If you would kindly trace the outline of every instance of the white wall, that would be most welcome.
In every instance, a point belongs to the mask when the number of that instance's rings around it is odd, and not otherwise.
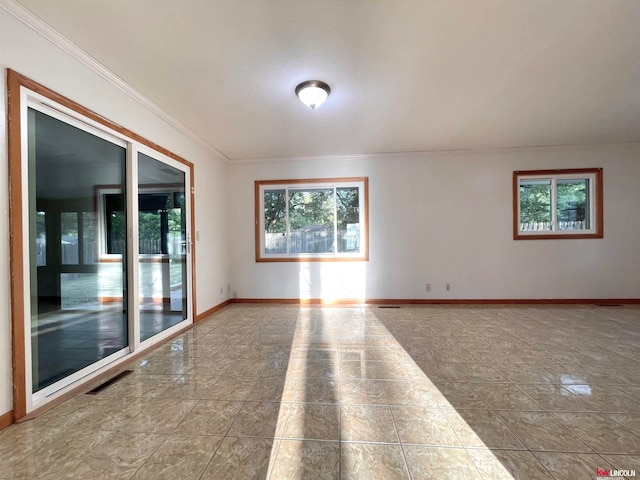
[[[188,138],[81,63],[0,9],[0,69],[12,68],[195,163],[196,172],[196,226],[200,239],[197,243],[197,312],[202,312],[227,299],[227,284],[243,298],[364,298],[619,298],[639,296],[640,280],[635,260],[640,256],[638,209],[640,202],[640,146],[548,148],[476,153],[440,153],[227,165],[207,149]],[[370,180],[370,261],[353,263],[254,263],[253,180],[367,175]],[[511,185],[513,169],[596,167],[604,167],[605,239],[565,241],[513,241],[512,236]],[[0,414],[11,410],[11,368],[9,290],[10,273],[7,261],[0,262]],[[0,83],[0,186],[0,214],[0,258],[7,259],[9,233],[7,184],[6,92],[4,79]],[[434,287],[429,295],[423,290],[427,281]],[[452,292],[444,292],[444,283],[452,283]]]
[[[232,285],[240,298],[327,298],[496,299],[639,298],[640,276],[635,259],[640,258],[640,145],[616,146],[512,149],[489,152],[436,153],[315,160],[264,162],[231,166],[229,188],[234,214],[230,220],[231,242]],[[365,263],[256,263],[254,256],[254,180],[368,175],[370,186],[370,261]],[[573,168],[579,167],[604,167],[604,239],[515,241],[512,237],[512,174],[514,170]],[[426,282],[432,283],[432,293],[425,293]],[[451,283],[451,292],[445,292],[445,283]]]
[[[5,68],[10,68],[40,83],[179,155],[195,164],[196,210],[196,228],[200,233],[197,245],[197,311],[202,312],[226,300],[226,286],[229,280],[228,242],[223,226],[227,224],[226,189],[227,164],[216,158],[212,151],[190,139],[112,84],[0,8],[0,67],[2,74],[0,85],[0,201],[0,258],[6,259],[0,263],[0,415],[12,409],[10,306],[10,275],[8,261],[9,256],[8,187]],[[222,296],[212,285],[225,286]]]

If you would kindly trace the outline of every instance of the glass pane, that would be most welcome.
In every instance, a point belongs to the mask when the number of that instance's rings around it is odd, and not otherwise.
[[[139,201],[140,206],[139,217],[139,254],[157,254],[168,253],[162,251],[161,232],[161,211],[166,208],[166,195],[162,196],[153,196],[146,194],[139,194]],[[155,211],[145,211],[141,208],[150,208],[149,203],[150,198],[157,198],[159,208]]]
[[[338,252],[341,253],[347,252],[352,253],[359,253],[360,249],[360,226],[359,197],[359,187],[336,188],[336,208],[338,236]]]
[[[84,264],[93,264],[98,262],[98,246],[96,234],[96,214],[93,212],[83,212],[82,217],[83,261]]]
[[[101,306],[100,301],[101,299],[99,287],[99,277],[91,273],[64,273],[60,275],[61,279],[61,306],[63,310],[82,309],[100,309]]]
[[[551,180],[520,180],[520,231],[551,231]]]
[[[334,251],[334,216],[335,202],[333,189],[307,189],[303,190],[289,190],[289,220],[290,226],[289,253],[329,253]]]
[[[61,228],[61,236],[60,240],[61,244],[62,265],[77,265],[79,262],[78,247],[79,249],[78,238],[78,217],[77,212],[63,212],[60,214]]]
[[[557,218],[559,230],[582,230],[590,228],[589,213],[589,179],[585,178],[581,179],[558,179],[556,183],[557,189]]]
[[[126,220],[124,196],[119,190],[119,193],[104,194],[105,216],[106,220],[105,224],[106,232],[106,254],[124,254],[126,242]]]
[[[287,254],[286,223],[286,193],[284,189],[279,190],[264,190],[264,214],[265,236],[265,254]]]
[[[139,245],[140,317],[140,340],[143,341],[187,319],[187,279],[186,222],[187,214],[185,200],[185,173],[143,154],[139,154],[138,163],[139,185],[138,208]]]
[[[46,266],[46,213],[42,211],[37,211],[35,220],[36,222],[36,266]]]
[[[29,207],[31,239],[30,253],[32,357],[32,388],[36,392],[128,346],[126,299],[126,258],[122,254],[109,263],[95,263],[96,216],[94,195],[99,186],[106,184],[120,192],[124,191],[126,149],[29,108],[28,126],[29,148]],[[46,250],[46,237],[61,247]],[[122,202],[124,195],[117,194]]]

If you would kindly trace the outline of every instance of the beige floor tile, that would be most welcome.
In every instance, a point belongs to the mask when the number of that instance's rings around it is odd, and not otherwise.
[[[291,354],[291,348],[279,346],[257,345],[253,345],[243,351],[242,358],[254,358],[266,360],[289,359]]]
[[[288,358],[274,358],[265,360],[266,364],[265,368],[260,375],[259,379],[272,378],[283,378],[289,375],[289,367],[293,362]]]
[[[402,444],[418,444],[436,446],[462,446],[462,444],[443,412],[437,408],[412,407],[394,406],[391,410],[400,441]]]
[[[377,362],[373,361],[349,360],[351,361],[340,361],[340,375],[343,381],[354,379],[358,380],[373,379],[380,379],[380,372],[377,365]]]
[[[499,480],[550,480],[550,474],[530,452],[524,451],[502,450],[474,449],[469,449],[467,452],[484,479]]]
[[[406,369],[406,364],[412,360],[409,355],[399,344],[386,346],[372,345],[368,345],[358,349],[361,358],[365,358],[368,360],[383,362],[379,367],[382,378],[388,378],[393,375],[390,369],[397,368],[407,370],[407,375],[413,371]],[[354,350],[344,346],[341,356],[346,359],[355,359],[352,357],[344,357],[344,353],[350,353]],[[397,364],[395,367],[390,364]]]
[[[400,310],[363,307],[336,308],[271,305],[232,305],[201,321],[190,330],[126,367],[136,371],[94,396],[78,395],[37,419],[0,432],[0,478],[39,478],[57,480],[77,474],[84,478],[130,477],[142,461],[135,478],[199,478],[245,478],[266,479],[278,463],[273,480],[288,474],[306,478],[407,478],[402,453],[406,456],[414,478],[479,478],[532,479],[551,478],[542,462],[559,478],[595,478],[595,467],[639,468],[640,363],[632,354],[640,338],[640,308],[477,306],[403,306]],[[276,447],[271,438],[225,436],[232,427],[235,435],[276,435]],[[401,439],[433,443],[440,446],[399,443]],[[154,450],[153,440],[167,435],[171,436]],[[356,402],[375,402],[364,406],[343,403],[344,398]],[[131,442],[107,442],[111,436]],[[290,413],[281,415],[280,401]]]
[[[294,402],[308,402],[331,403],[337,403],[340,399],[340,383],[338,379],[328,379],[320,377],[314,377],[312,378],[300,378],[297,382],[294,397]]]
[[[231,436],[246,437],[262,437],[267,438],[280,437],[283,433],[285,424],[289,409],[289,404],[270,402],[245,402],[241,409],[238,413],[227,435]]]
[[[548,452],[538,452],[533,454],[553,476],[557,480],[574,480],[580,478],[596,478],[596,468],[605,469],[612,468],[609,464],[599,456],[595,454],[562,453]]]
[[[26,450],[27,455],[16,452],[11,456],[2,456],[2,464],[1,475],[7,478],[41,478],[54,480],[70,475],[70,473],[84,458],[104,441],[114,434],[114,432],[107,432],[77,433],[70,431],[63,435],[57,434],[47,436],[45,440],[38,443],[37,447]]]
[[[387,403],[385,392],[381,380],[343,380],[340,385],[341,401],[347,404],[363,404],[386,405]]]
[[[640,415],[632,414],[608,414],[608,417],[612,419],[624,427],[625,427],[633,432],[637,435],[640,435]]]
[[[365,333],[371,335],[385,335],[389,333],[388,329],[384,326],[380,325],[371,325],[369,326],[365,326]]]
[[[172,382],[181,377],[178,375],[175,376],[165,375],[132,374],[127,377],[120,380],[99,393],[100,398],[140,397],[145,398],[154,398],[160,396],[169,386]]]
[[[476,362],[479,363],[484,362],[484,358],[480,355],[477,355],[467,349],[461,348],[457,345],[453,345],[453,347],[439,352],[445,362],[460,363]]]
[[[445,407],[452,407],[458,409],[472,408],[473,409],[485,409],[489,407],[483,399],[473,388],[469,383],[455,382],[452,383],[443,383],[438,385],[436,389],[433,389],[432,394],[438,406]]]
[[[634,434],[621,426],[607,415],[595,413],[555,413],[554,416],[585,443],[594,449],[595,453],[610,454],[640,454],[640,436]]]
[[[313,334],[304,337],[300,342],[296,342],[293,344],[302,345],[306,345],[317,349],[322,348],[334,348],[339,347],[340,343],[340,334]]]
[[[637,478],[640,473],[640,455],[600,455],[606,464],[610,465],[612,469],[621,470],[635,470],[635,476],[630,474],[633,473],[628,471],[629,475],[626,477],[632,480]]]
[[[569,390],[560,385],[550,384],[540,384],[536,385],[530,384],[517,385],[523,391],[543,408],[548,411],[556,412],[574,412],[595,411],[594,407],[585,402]]]
[[[218,436],[179,435],[175,434],[167,438],[165,442],[151,455],[133,477],[133,480],[150,480],[169,479],[174,480],[199,478],[205,469],[223,438]]]
[[[409,476],[401,447],[397,445],[344,443],[341,446],[341,479],[346,480],[373,480],[382,479],[409,480]]]
[[[203,377],[192,375],[186,375],[181,378],[174,381],[157,397],[160,398],[192,399],[197,400],[202,399],[206,393],[210,390],[216,381],[216,377]]]
[[[628,368],[628,365],[621,366],[617,365],[594,364],[584,367],[589,376],[589,383],[599,385],[605,385],[612,386],[617,385],[620,389],[625,389],[632,386],[637,383],[637,372]],[[630,361],[626,362],[630,365]]]
[[[525,450],[524,446],[500,418],[496,413],[490,410],[475,410],[471,409],[458,411],[454,409],[449,409],[443,408],[442,410],[452,426],[463,446],[468,447],[494,448],[518,450]]]
[[[235,345],[224,345],[216,346],[216,348],[212,349],[212,354],[210,358],[224,358],[233,359],[246,358],[244,354],[249,348],[249,344],[237,344]]]
[[[293,334],[293,330],[291,326],[287,325],[268,325],[263,328],[262,333],[266,335],[289,335]]]
[[[510,381],[517,384],[544,384],[555,383],[550,380],[548,370],[544,365],[530,362],[523,364],[517,363],[510,358],[510,364],[500,367],[500,372]]]
[[[286,428],[282,438],[293,439],[326,440],[332,440],[336,441],[340,440],[341,435],[340,428],[340,404],[301,403],[290,405],[289,414],[286,421]]]
[[[176,375],[181,376],[188,373],[194,365],[194,362],[192,358],[187,356],[173,356],[171,357],[160,357],[146,358],[139,361],[135,368],[136,375]]]
[[[401,378],[408,380],[421,380],[425,379],[424,373],[422,371],[408,355],[406,359],[394,361],[380,361],[378,364],[381,379],[394,380]]]
[[[220,377],[203,396],[204,399],[213,400],[244,401],[255,386],[257,380],[253,379],[228,377]]]
[[[544,409],[513,384],[501,384],[495,383],[493,384],[476,384],[472,386],[480,395],[483,399],[492,409],[499,410],[539,411]]]
[[[130,478],[137,470],[167,438],[165,435],[142,433],[117,432],[107,438],[97,446],[91,450],[88,454],[70,474],[71,478],[79,479],[94,478]]]
[[[177,427],[175,432],[188,435],[214,435],[218,436],[225,435],[232,424],[243,405],[241,402],[212,400],[201,400],[193,408]]]
[[[414,479],[462,480],[481,480],[481,477],[475,465],[465,450],[461,448],[443,448],[419,446],[404,446],[403,448],[410,473]]]
[[[614,388],[619,391],[636,401],[640,398],[640,364],[633,370],[634,376],[634,381],[629,385],[621,385]]]
[[[343,405],[341,407],[341,437],[343,441],[366,442],[398,443],[398,439],[389,406],[360,405]]]
[[[303,345],[294,347],[291,351],[291,359],[299,361],[328,361],[336,363],[340,361],[340,354],[338,348],[316,348],[312,346]]]
[[[275,455],[275,447],[273,439],[253,438],[226,437],[221,443],[201,477],[202,480],[219,480],[223,479],[246,480],[259,480],[266,479],[269,471],[271,457]]]
[[[86,432],[99,431],[115,431],[123,428],[147,406],[147,400],[139,397],[105,398],[90,397],[92,401],[83,403],[83,407],[73,411],[50,412],[34,420],[30,423],[37,427],[73,429],[74,432],[82,431]]]
[[[171,433],[175,428],[195,406],[198,402],[195,400],[187,400],[171,399],[152,399],[146,402],[144,407],[139,414],[132,418],[123,428],[128,432],[159,433]]]
[[[288,479],[305,479],[338,480],[340,476],[340,442],[324,442],[308,440],[282,440],[278,447],[277,453],[273,462],[269,478],[273,480]]]
[[[189,375],[194,375],[207,378],[218,378],[222,376],[230,365],[234,362],[234,359],[215,359],[203,357],[198,357],[193,367],[189,371]]]
[[[497,413],[507,425],[524,444],[530,451],[552,451],[586,453],[590,453],[593,451],[589,447],[560,423],[550,413],[536,412],[501,411]]]
[[[478,363],[461,363],[456,365],[456,369],[462,374],[469,383],[497,383],[506,382],[507,380],[497,369],[490,365]]]
[[[260,359],[239,359],[241,360],[234,361],[234,363],[227,367],[222,376],[227,378],[231,377],[248,378],[252,378],[254,379],[259,377],[266,367],[268,361]]]
[[[419,362],[419,366],[428,379],[435,384],[438,385],[445,383],[458,382],[462,382],[466,383],[466,380],[453,363],[429,362]]]
[[[347,329],[345,330],[349,330],[340,334],[340,345],[343,347],[352,348],[356,348],[368,345],[375,345],[371,341],[371,337],[364,334],[364,326],[361,326],[360,331],[356,332]],[[379,343],[375,343],[376,346]]]
[[[294,396],[297,380],[293,378],[280,377],[274,378],[265,377],[256,381],[252,389],[245,399],[248,401],[265,401],[288,402],[292,401]]]
[[[41,446],[55,441],[60,438],[65,429],[59,428],[52,429],[36,426],[35,421],[11,425],[0,432],[0,458],[6,460],[12,457],[20,457],[38,449]]]
[[[338,361],[326,360],[314,360],[303,359],[299,360],[295,360],[289,363],[287,375],[290,375],[300,377],[320,377],[330,379],[336,378],[340,376],[340,369]]]
[[[640,413],[640,403],[634,400],[625,393],[625,391],[633,394],[633,387],[615,387],[595,385],[571,385],[566,387],[569,390],[598,411],[605,413]]]
[[[386,394],[387,402],[391,405],[401,405],[427,407],[433,407],[437,405],[431,393],[433,387],[431,383],[427,381],[383,381],[382,384]]]

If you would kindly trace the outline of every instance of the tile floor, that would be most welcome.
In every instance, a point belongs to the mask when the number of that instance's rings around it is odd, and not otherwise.
[[[95,395],[79,395],[33,421],[11,426],[0,433],[0,478],[93,479],[436,479],[596,479],[596,469],[634,469],[640,475],[640,307],[492,307],[432,306],[313,308],[286,306],[231,305],[129,367],[135,372]]]

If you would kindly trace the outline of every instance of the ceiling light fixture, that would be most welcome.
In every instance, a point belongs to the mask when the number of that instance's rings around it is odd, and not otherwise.
[[[316,80],[311,80],[300,83],[294,91],[302,103],[313,109],[315,109],[323,104],[328,97],[331,90],[328,84],[324,82]]]

